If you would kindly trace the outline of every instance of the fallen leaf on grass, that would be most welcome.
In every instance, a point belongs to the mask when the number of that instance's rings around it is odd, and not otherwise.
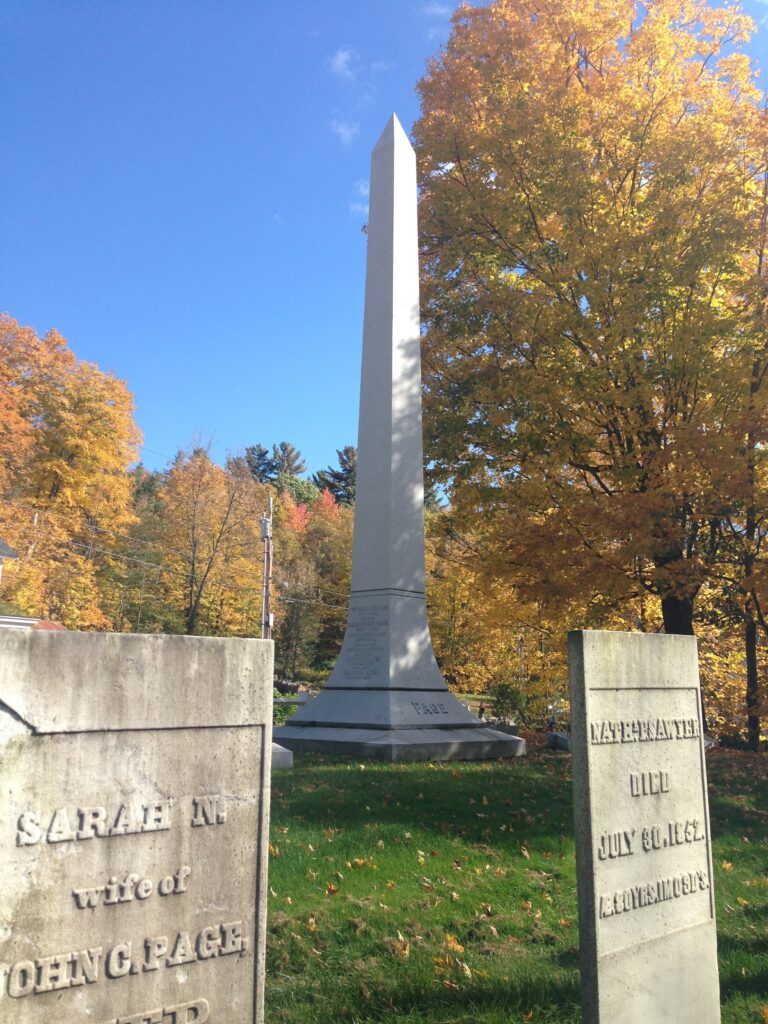
[[[732,864],[733,863],[726,860],[723,860],[722,865],[722,869],[725,871],[731,871],[733,866]]]
[[[311,870],[308,870],[306,874],[306,878],[310,881],[315,881],[317,877],[317,873]]]
[[[745,907],[749,906],[749,902],[745,899],[741,897],[736,897],[736,901],[741,907]]]
[[[562,928],[567,928],[571,927],[572,922],[566,919],[559,919],[559,926]]]
[[[464,948],[457,940],[455,936],[448,933],[446,933],[444,943],[445,947],[457,953],[464,953]]]
[[[310,914],[307,923],[307,927],[310,932],[317,932],[317,927],[316,918],[314,914]]]
[[[339,890],[337,886],[334,885],[329,881],[326,886],[326,895],[333,895],[337,894]]]
[[[520,851],[522,856],[526,859],[530,859],[530,855],[526,847],[522,846]]]

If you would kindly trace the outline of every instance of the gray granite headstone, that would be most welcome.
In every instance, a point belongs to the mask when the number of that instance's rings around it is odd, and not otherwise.
[[[263,1016],[264,947],[271,740],[272,644],[256,640],[102,634],[10,632],[0,636],[0,1024],[261,1024]]]
[[[696,644],[694,637],[584,631],[569,634],[574,804],[578,883],[583,1019],[586,1024],[719,1024],[720,1012],[710,834]]]

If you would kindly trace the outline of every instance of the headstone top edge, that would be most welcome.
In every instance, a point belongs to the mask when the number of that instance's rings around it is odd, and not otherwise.
[[[140,634],[10,633],[6,639],[0,637],[0,702],[35,734],[49,734],[262,725],[271,722],[273,651],[272,641]]]
[[[71,630],[41,631],[29,630],[0,630],[0,644],[17,645],[23,643],[41,644],[56,641],[74,643],[85,642],[92,646],[97,642],[105,643],[116,638],[120,638],[120,642],[141,643],[147,642],[186,645],[190,646],[204,641],[207,645],[257,645],[269,645],[274,641],[251,637],[223,637],[162,633],[145,633],[104,631],[94,632]]]
[[[644,632],[637,630],[628,630],[624,631],[614,630],[602,630],[581,629],[577,630],[568,630],[568,639],[580,637],[602,639],[600,638],[619,638],[623,639],[631,637],[642,638],[644,642],[657,642],[691,644],[698,644],[698,637],[684,634],[672,634],[656,632]]]

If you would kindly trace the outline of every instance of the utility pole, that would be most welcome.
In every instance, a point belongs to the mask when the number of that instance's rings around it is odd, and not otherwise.
[[[272,523],[273,499],[269,495],[267,511],[260,517],[261,537],[264,544],[264,563],[262,601],[262,614],[261,635],[262,639],[271,639],[272,635],[273,615],[271,611],[272,544]]]

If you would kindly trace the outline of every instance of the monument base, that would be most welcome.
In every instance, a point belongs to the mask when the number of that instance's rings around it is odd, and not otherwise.
[[[475,760],[525,756],[527,744],[523,738],[503,733],[489,727],[444,729],[434,728],[378,729],[351,728],[324,726],[301,726],[288,724],[274,730],[274,739],[289,750],[348,755],[362,758],[386,761]]]

